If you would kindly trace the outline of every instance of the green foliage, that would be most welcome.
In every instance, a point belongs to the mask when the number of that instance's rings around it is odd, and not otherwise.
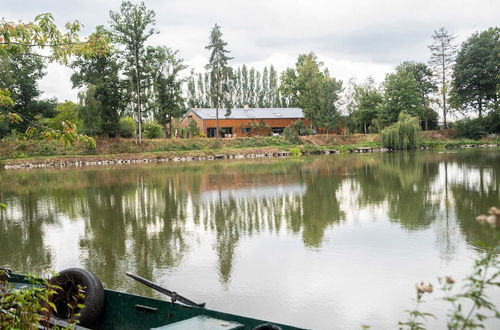
[[[471,35],[461,46],[456,59],[453,76],[453,90],[456,102],[466,109],[472,108],[481,116],[486,110],[499,108],[500,62],[500,28],[496,27]]]
[[[136,124],[133,118],[131,117],[124,117],[120,119],[119,124],[119,128],[120,136],[126,138],[130,138],[135,137],[136,129]]]
[[[62,122],[70,122],[75,123],[76,127],[78,128],[82,126],[78,113],[79,107],[76,103],[70,101],[66,101],[61,103],[56,106],[56,114],[54,117],[45,119],[44,121],[49,128],[56,130],[62,130],[63,128]]]
[[[127,84],[130,89],[130,95],[129,100],[135,103],[135,111],[139,126],[137,140],[140,144],[142,137],[142,128],[143,106],[146,102],[146,91],[148,84],[144,82],[148,74],[146,48],[145,43],[155,32],[155,14],[153,10],[148,10],[143,2],[135,4],[130,1],[123,1],[118,12],[110,11],[110,20],[111,34],[113,41],[122,46],[121,58],[125,66],[124,73],[128,79]]]
[[[199,128],[198,127],[197,123],[195,120],[191,120],[188,125],[186,129],[187,129],[187,132],[190,137],[194,137],[199,136],[200,132]]]
[[[323,63],[318,62],[316,55],[313,53],[299,55],[295,69],[287,69],[282,75],[282,83],[280,90],[289,103],[297,104],[303,109],[305,118],[311,121],[312,125],[317,128],[324,127],[329,128],[333,126],[339,115],[338,110],[336,106],[342,86],[341,82],[330,76],[328,69],[322,70]]]
[[[176,118],[182,116],[186,111],[184,103],[185,102],[182,91],[182,86],[185,80],[179,77],[180,74],[187,66],[183,64],[183,60],[179,58],[178,51],[174,51],[169,48],[163,47],[150,47],[147,49],[148,65],[148,69],[155,96],[155,102],[150,106],[156,121],[165,126],[170,123],[170,132],[165,131],[165,139],[171,135],[171,126],[172,118]]]
[[[9,276],[9,272],[0,268],[0,329],[51,329],[49,319],[53,316],[56,309],[55,298],[61,289],[61,287],[50,284],[48,280],[31,277],[29,279],[32,285],[27,285],[20,289],[16,289],[7,280]],[[79,311],[85,306],[80,303],[84,301],[84,292],[83,287],[79,286],[77,295],[70,300],[67,305],[71,314],[67,321],[68,325],[62,328],[57,326],[58,329],[73,329],[78,323]]]
[[[387,126],[397,121],[400,113],[403,112],[408,112],[411,116],[415,116],[422,118],[425,107],[425,104],[422,98],[418,82],[415,78],[413,73],[408,70],[400,69],[393,73],[388,75],[384,81],[385,99],[384,105],[381,112],[380,118],[383,124]]]
[[[482,118],[477,118],[475,119],[466,119],[458,121],[453,123],[453,127],[455,131],[455,137],[460,138],[466,138],[471,139],[478,140],[487,135],[488,134],[487,129],[487,125],[486,121]]]
[[[397,122],[384,129],[381,133],[381,138],[385,147],[394,150],[402,150],[415,149],[419,145],[421,138],[421,129],[419,123],[419,119],[416,117],[412,117],[405,113],[400,113],[398,122]]]
[[[149,122],[145,122],[143,127],[144,131],[144,137],[148,139],[157,139],[162,137],[163,133],[163,129],[161,125],[154,121],[147,121]]]
[[[290,148],[289,151],[292,156],[297,157],[301,156],[301,152],[299,148]]]
[[[231,92],[232,82],[232,70],[228,65],[228,61],[233,58],[226,55],[231,52],[226,49],[227,44],[228,43],[222,40],[222,33],[219,26],[215,23],[210,35],[209,43],[205,48],[211,52],[210,55],[209,62],[205,67],[210,73],[210,95],[212,103],[215,108],[226,108],[226,116],[230,114],[230,110],[232,106]],[[219,137],[219,128],[217,123],[217,129],[216,136]],[[218,121],[218,114],[216,120]]]
[[[85,131],[91,131],[91,134],[110,136],[116,136],[118,130],[119,112],[124,106],[125,100],[124,83],[120,78],[120,66],[116,52],[110,52],[85,58],[78,58],[70,65],[74,70],[71,79],[74,87],[84,88],[85,102],[84,106],[91,108],[82,110],[88,114],[82,114],[84,121]],[[101,27],[96,28],[99,33],[110,34]]]
[[[377,132],[378,128],[376,124],[384,101],[383,95],[377,88],[373,79],[369,78],[363,85],[355,86],[353,103],[355,104],[354,109],[350,116],[353,121],[353,125],[355,130],[362,133]]]

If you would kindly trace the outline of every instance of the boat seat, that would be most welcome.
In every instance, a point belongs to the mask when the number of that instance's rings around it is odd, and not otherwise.
[[[153,330],[223,330],[242,329],[243,325],[239,323],[235,322],[222,320],[210,317],[203,315],[192,317],[192,318],[177,322],[167,325],[150,329]]]

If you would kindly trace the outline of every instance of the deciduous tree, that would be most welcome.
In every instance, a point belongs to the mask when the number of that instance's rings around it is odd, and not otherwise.
[[[481,118],[484,110],[499,108],[500,80],[500,28],[496,27],[471,35],[461,46],[456,59],[453,76],[453,88],[459,104],[466,109],[471,108],[476,111]]]

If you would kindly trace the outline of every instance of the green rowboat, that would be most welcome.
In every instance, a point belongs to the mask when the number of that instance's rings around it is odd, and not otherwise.
[[[136,275],[127,273],[127,275],[156,290],[169,296],[171,301],[155,299],[102,288],[102,285],[95,275],[82,269],[71,268],[61,272],[49,281],[69,291],[74,290],[77,284],[84,288],[85,296],[84,307],[80,312],[80,322],[76,329],[92,329],[99,330],[104,329],[139,329],[186,330],[227,330],[234,329],[257,330],[294,330],[299,328],[287,325],[225,313],[204,308],[204,304],[198,304],[176,293],[172,292]],[[32,285],[38,285],[24,275],[14,273],[9,270],[3,269],[3,273],[9,283],[15,288],[21,288]],[[53,318],[52,323],[65,326],[64,317],[59,316],[58,318]],[[0,312],[8,312],[0,308]],[[65,296],[70,296],[67,292]]]

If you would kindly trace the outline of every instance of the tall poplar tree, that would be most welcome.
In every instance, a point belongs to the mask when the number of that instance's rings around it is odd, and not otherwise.
[[[429,64],[433,70],[438,81],[441,97],[440,106],[442,110],[444,128],[447,128],[447,100],[449,92],[449,88],[453,65],[457,51],[454,43],[455,36],[447,31],[443,26],[438,30],[434,31],[433,37],[433,43],[428,47],[431,52],[431,57],[429,61]]]
[[[127,67],[126,74],[129,78],[135,104],[135,108],[138,125],[138,132],[136,139],[137,144],[142,142],[142,115],[143,93],[145,89],[143,85],[147,72],[147,68],[145,62],[146,52],[146,48],[145,44],[148,38],[155,33],[155,14],[153,10],[148,10],[143,2],[136,5],[129,1],[124,1],[121,5],[120,10],[116,12],[110,11],[110,23],[113,40],[123,47],[122,54]]]

